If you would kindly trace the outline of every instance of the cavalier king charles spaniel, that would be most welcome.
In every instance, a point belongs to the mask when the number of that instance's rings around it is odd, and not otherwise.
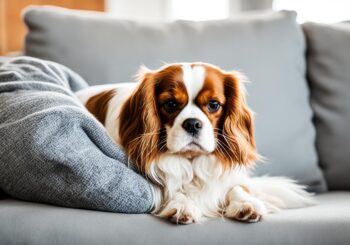
[[[142,175],[151,180],[155,198],[153,214],[169,219],[176,224],[186,224],[199,222],[206,217],[222,216],[245,222],[257,222],[266,214],[284,208],[296,208],[315,204],[312,195],[291,179],[283,177],[251,177],[250,171],[259,157],[256,148],[253,131],[253,114],[246,102],[244,85],[245,77],[237,72],[226,72],[212,65],[204,63],[177,63],[164,66],[154,72],[142,67],[138,77],[139,82],[135,83],[95,86],[80,91],[76,94],[86,107],[105,127],[110,137],[126,151],[131,161]]]

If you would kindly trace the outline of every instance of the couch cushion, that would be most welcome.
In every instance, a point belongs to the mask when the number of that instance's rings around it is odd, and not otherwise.
[[[342,23],[330,25],[312,23],[308,23],[303,25],[308,43],[308,74],[310,82],[311,92],[311,101],[315,116],[314,120],[317,132],[317,139],[316,143],[319,156],[319,160],[321,165],[324,170],[327,182],[330,189],[345,189],[350,190],[350,154],[349,150],[350,142],[350,23]]]
[[[92,84],[108,82],[129,81],[142,62],[151,68],[156,68],[164,62],[190,61],[201,61],[215,64],[227,70],[236,69],[243,71],[253,81],[248,86],[248,101],[253,110],[257,112],[256,123],[256,135],[259,152],[268,159],[267,164],[260,165],[256,170],[257,174],[286,175],[296,178],[302,183],[308,185],[315,191],[324,191],[323,176],[318,168],[314,140],[315,134],[311,119],[311,110],[308,99],[308,91],[305,79],[305,65],[304,56],[305,42],[300,28],[295,21],[295,12],[267,12],[248,15],[238,19],[201,22],[179,21],[167,23],[148,23],[120,20],[101,14],[46,7],[44,8],[30,8],[25,15],[25,20],[29,28],[26,44],[26,54],[62,63],[76,70]]]
[[[339,192],[325,194],[318,196],[319,204],[313,207],[291,210],[286,210],[268,216],[259,223],[253,224],[240,223],[232,220],[216,219],[209,220],[201,224],[195,224],[184,226],[172,225],[167,221],[156,218],[150,215],[136,215],[120,214],[64,208],[40,204],[28,203],[9,199],[0,201],[0,235],[2,244],[33,244],[37,245],[44,244],[82,244],[86,245],[91,244],[189,244],[245,244],[254,245],[261,244],[278,245],[282,244],[325,245],[349,244],[350,238],[350,193]]]

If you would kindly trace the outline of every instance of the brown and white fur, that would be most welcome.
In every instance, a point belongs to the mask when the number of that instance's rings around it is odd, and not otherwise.
[[[253,114],[245,102],[244,76],[237,72],[225,72],[214,66],[203,63],[178,63],[164,66],[154,72],[143,67],[139,75],[139,82],[91,87],[76,94],[91,113],[103,124],[114,141],[123,147],[140,172],[154,183],[155,203],[154,214],[167,218],[176,223],[186,224],[200,221],[207,217],[223,216],[246,222],[257,222],[266,214],[284,208],[295,208],[307,206],[314,203],[312,196],[293,180],[282,177],[250,177],[250,169],[258,159],[253,133]]]

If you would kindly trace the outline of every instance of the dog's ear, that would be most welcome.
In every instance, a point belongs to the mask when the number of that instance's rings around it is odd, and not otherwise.
[[[218,139],[223,148],[220,152],[221,157],[224,158],[225,162],[230,166],[238,164],[241,165],[247,165],[253,163],[257,160],[258,156],[256,149],[256,146],[254,138],[253,113],[247,105],[245,98],[245,90],[243,82],[245,79],[243,75],[237,72],[232,72],[228,73],[224,73],[223,77],[224,81],[225,96],[226,98],[225,111],[222,124],[221,134],[218,135]]]
[[[157,157],[159,140],[159,133],[161,126],[156,103],[154,73],[146,68],[142,66],[138,75],[139,83],[137,88],[124,104],[121,109],[120,118],[120,127],[119,134],[122,145],[131,159],[137,166],[139,170],[142,174],[146,174],[152,161]]]

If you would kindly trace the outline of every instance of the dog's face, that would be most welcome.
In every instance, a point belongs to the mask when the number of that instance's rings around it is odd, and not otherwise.
[[[222,105],[225,105],[225,98],[223,84],[215,82],[220,80],[220,77],[212,71],[208,70],[202,65],[194,65],[187,64],[183,65],[176,65],[165,68],[159,78],[156,88],[156,95],[157,105],[162,125],[166,130],[166,146],[169,153],[183,154],[190,157],[200,154],[212,153],[216,147],[216,140],[214,131],[219,127],[219,123],[223,113]]]
[[[168,65],[156,71],[143,71],[140,76],[140,84],[133,94],[126,102],[121,110],[120,123],[120,138],[123,145],[131,157],[137,164],[141,172],[147,173],[149,164],[163,153],[181,155],[190,159],[202,154],[214,154],[220,163],[226,166],[232,166],[236,164],[246,164],[254,161],[257,157],[253,135],[252,114],[245,102],[243,86],[238,73],[225,73],[218,68],[207,64],[197,63],[190,64],[189,63]]]

